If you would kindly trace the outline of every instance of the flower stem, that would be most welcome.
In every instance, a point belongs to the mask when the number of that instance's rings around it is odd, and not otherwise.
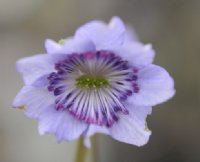
[[[97,139],[97,135],[94,135],[92,138],[92,158],[93,162],[97,162],[98,157],[97,150],[98,152],[97,148],[98,150],[97,146],[98,148],[97,143],[98,143]]]
[[[85,162],[86,158],[87,151],[83,143],[83,138],[81,137],[78,142],[77,151],[76,153],[75,162]]]

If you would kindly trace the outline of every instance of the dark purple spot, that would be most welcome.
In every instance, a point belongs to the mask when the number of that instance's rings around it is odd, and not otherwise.
[[[54,89],[54,87],[50,85],[47,87],[48,91],[52,92]]]
[[[95,111],[95,114],[97,121],[99,117],[99,115],[98,111]]]
[[[131,96],[132,95],[132,91],[131,90],[127,90],[126,93],[126,95]]]
[[[78,116],[74,110],[73,109],[69,109],[69,113],[75,117],[78,118]]]
[[[66,109],[72,108],[70,109],[72,109],[73,102],[69,103],[66,107]]]
[[[124,110],[122,111],[124,115],[128,115],[129,113],[130,112],[126,109],[122,109]]]
[[[129,69],[128,65],[124,64],[122,65],[120,65],[119,70],[125,70]]]
[[[72,93],[71,91],[65,98],[67,100],[71,97]]]
[[[94,124],[95,123],[95,119],[94,119],[90,117],[85,120],[87,122],[85,123],[92,124],[90,123]]]
[[[61,94],[65,91],[65,87],[62,86],[62,87],[55,88],[54,93],[55,96],[57,96]]]
[[[84,121],[86,120],[86,115],[85,114],[81,114],[79,117],[79,119],[80,119]]]
[[[133,71],[133,73],[138,73],[139,70],[136,68],[134,68]]]
[[[138,86],[137,83],[133,83],[132,85],[133,87],[137,87]]]
[[[114,106],[113,108],[115,112],[123,111],[122,110],[122,108],[117,106]]]
[[[56,106],[56,110],[64,109],[64,105],[62,104],[57,104]]]
[[[114,122],[114,121],[110,119],[108,120],[107,121],[106,126],[110,128],[113,124]]]
[[[59,78],[55,78],[54,80],[49,81],[50,85],[52,85],[52,86],[57,84],[61,81],[60,80]]]
[[[120,82],[115,82],[120,85],[124,85],[124,83]]]
[[[127,99],[127,95],[126,94],[122,94],[120,97],[120,100],[125,101]]]
[[[103,126],[103,121],[99,120],[101,121],[97,121],[99,122],[97,123],[99,126]]]
[[[137,75],[133,75],[132,78],[133,81],[136,81],[138,79]]]
[[[102,50],[103,51],[99,51],[100,57],[105,58],[107,58],[109,56],[107,52]]]
[[[51,80],[58,76],[55,72],[54,72],[50,74],[47,79],[50,80]]]
[[[58,74],[61,75],[67,74],[67,71],[65,70],[60,70],[59,69]]]
[[[134,93],[138,93],[139,91],[139,87],[135,86],[137,87],[134,87]]]
[[[93,59],[95,57],[95,53],[93,52],[86,52],[85,54],[84,52],[84,57],[87,59]]]
[[[112,119],[115,121],[118,121],[118,118],[114,112],[111,112]]]
[[[126,78],[128,79],[124,79],[129,82],[133,80],[129,78]]]
[[[62,64],[58,63],[54,65],[56,66],[54,67],[56,70],[60,70],[61,65]]]
[[[123,61],[122,61],[118,60],[120,61],[115,62],[113,66],[122,65]],[[112,60],[111,60],[109,61],[114,61]]]

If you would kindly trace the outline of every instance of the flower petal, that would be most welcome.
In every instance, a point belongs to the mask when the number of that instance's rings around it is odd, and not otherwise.
[[[92,136],[96,133],[110,134],[109,133],[108,128],[107,128],[104,126],[100,126],[92,124],[88,126],[88,128],[84,134],[84,145],[88,148],[92,147],[91,146],[91,144],[90,137]]]
[[[54,102],[54,98],[55,98],[50,92],[49,94],[46,88],[37,88],[30,86],[24,86],[18,94],[14,100],[13,105],[15,108],[24,106],[25,108],[25,112],[24,110],[25,115],[31,118],[38,118],[43,111],[50,105]]]
[[[112,45],[113,44],[117,45],[116,44],[120,45],[124,43],[126,35],[126,27],[124,23],[119,17],[115,16],[116,17],[113,17],[110,21],[108,25],[110,32],[110,36],[113,38],[109,40],[111,41],[109,43]],[[113,42],[114,41],[116,42]]]
[[[53,105],[51,106],[43,112],[39,119],[39,132],[42,136],[43,135],[46,133],[55,133],[58,142],[59,142],[63,140],[74,140],[80,137],[81,134],[85,131],[88,126],[88,125],[80,121],[79,121],[72,116],[66,111],[56,111]]]
[[[71,54],[75,52],[76,53],[81,53],[90,51],[94,51],[95,49],[95,47],[93,43],[90,39],[86,38],[82,39],[83,38],[69,38],[67,39],[66,39],[62,47],[58,52],[59,53],[67,54]]]
[[[147,129],[146,119],[148,114],[149,116],[152,112],[152,107],[148,106],[142,106],[134,105],[131,103],[126,103],[126,106],[129,112],[129,114],[133,119],[133,120],[137,122],[137,124],[141,126],[143,129]]]
[[[42,54],[34,56],[24,58],[17,61],[17,69],[21,74],[22,72],[23,78],[25,85],[29,85],[33,84],[36,80],[44,75],[48,74],[56,70],[54,68],[55,63],[62,59],[66,57],[66,55],[61,54],[53,55]]]
[[[129,111],[129,115],[120,114],[119,121],[112,126],[109,130],[110,131],[110,135],[115,139],[125,143],[132,144],[137,146],[141,146],[145,145],[148,141],[151,134],[151,130],[150,132],[146,127],[146,116],[151,112],[151,108],[149,107],[133,106],[129,105],[127,107]]]
[[[171,98],[175,93],[174,86],[174,82],[173,80],[166,70],[161,67],[154,65],[149,65],[144,68],[140,69],[138,75],[138,79],[139,93],[135,93],[132,97],[129,97],[129,102],[131,102],[137,105],[152,106],[163,102]]]
[[[130,42],[139,41],[138,35],[137,34],[133,28],[131,26],[127,25],[126,26],[126,33],[125,42]]]
[[[121,46],[114,46],[109,49],[113,51],[113,52],[119,55],[125,60],[129,61],[130,64],[134,66],[140,66],[147,65],[152,63],[154,59],[155,53],[150,44],[145,45],[141,43],[137,42],[128,42]]]
[[[43,87],[48,85],[49,84],[49,80],[48,79],[49,73],[46,74],[41,76],[36,79],[31,85],[35,87]]]
[[[58,43],[50,39],[46,39],[45,42],[45,46],[47,53],[51,54],[56,53],[60,50],[62,46]]]
[[[103,22],[99,21],[92,21],[84,25],[77,30],[75,34],[75,38],[78,38],[89,39],[93,41],[95,45],[97,50],[104,49],[106,49],[114,45],[120,45],[124,42],[125,38],[125,28],[124,24],[121,19],[117,17],[113,17],[110,22],[109,25],[107,25]]]

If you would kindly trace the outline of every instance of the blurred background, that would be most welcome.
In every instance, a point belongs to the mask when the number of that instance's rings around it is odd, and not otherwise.
[[[37,131],[37,122],[24,117],[22,111],[12,109],[11,104],[13,99],[22,86],[22,82],[21,78],[15,69],[15,63],[17,59],[30,55],[44,52],[44,39],[49,38],[56,40],[73,35],[75,29],[89,20],[100,19],[108,22],[111,17],[117,15],[121,17],[125,22],[134,27],[141,41],[145,43],[152,43],[157,53],[155,63],[166,68],[175,79],[177,93],[175,97],[167,103],[154,107],[152,115],[148,117],[148,125],[153,133],[148,144],[140,148],[115,141],[109,137],[102,135],[98,135],[97,162],[200,162],[200,71],[200,1],[198,0],[90,0],[0,0],[0,93],[0,162],[73,162],[76,146],[76,142],[64,142],[58,145],[52,135],[40,136]]]

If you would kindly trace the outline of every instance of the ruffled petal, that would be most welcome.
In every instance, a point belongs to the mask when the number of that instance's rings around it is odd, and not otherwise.
[[[137,105],[152,106],[163,102],[171,98],[175,94],[174,83],[173,79],[171,77],[166,70],[161,67],[154,65],[149,65],[139,70],[138,76],[138,80],[139,92],[128,98],[129,102],[131,102]]]
[[[129,63],[133,66],[142,66],[147,65],[152,63],[154,59],[155,53],[150,44],[145,45],[141,43],[137,42],[128,42],[121,46],[114,46],[110,48],[110,50],[122,57],[125,60],[129,61]]]
[[[66,39],[62,47],[58,52],[59,53],[65,54],[80,53],[91,51],[95,51],[96,49],[94,44],[90,39],[86,38],[82,39],[84,38],[69,38],[67,39]]]
[[[126,106],[129,112],[130,117],[133,118],[134,121],[144,129],[147,131],[148,131],[147,126],[146,120],[147,116],[151,114],[152,112],[152,107],[148,106],[142,106],[134,105],[131,103],[126,103]]]
[[[46,133],[55,133],[56,138],[58,142],[59,142],[63,140],[67,140],[69,141],[74,140],[80,137],[81,134],[85,131],[88,126],[88,125],[80,121],[79,121],[69,114],[68,113],[67,111],[59,111],[55,110],[54,106],[52,105],[41,114],[39,120],[39,132],[42,136],[43,135]]]
[[[95,45],[97,50],[106,49],[113,46],[114,45],[120,45],[124,42],[125,38],[125,34],[126,30],[124,24],[121,19],[117,17],[113,17],[108,25],[107,26],[104,22],[98,21],[92,21],[84,25],[77,30],[75,34],[75,38],[89,39],[93,41]]]
[[[138,43],[139,39],[138,36],[134,29],[135,28],[130,27],[132,26],[126,25],[126,29],[125,42],[133,42],[137,41]]]
[[[66,55],[61,54],[53,55],[41,54],[39,55],[23,58],[17,61],[17,69],[23,76],[23,78],[25,85],[30,85],[32,84],[38,79],[44,75],[48,74],[56,70],[54,68],[55,63],[62,59],[66,57]],[[40,84],[42,84],[41,82]]]
[[[120,114],[119,121],[116,123],[110,128],[109,127],[110,134],[113,138],[119,141],[138,146],[142,146],[146,144],[148,141],[151,134],[151,131],[147,129],[146,124],[146,119],[147,115],[151,113],[151,109],[150,107],[146,107],[131,105],[127,106],[127,107],[129,111],[129,115]]]
[[[62,46],[58,43],[50,39],[46,39],[45,42],[45,46],[47,53],[51,54],[58,53],[58,50],[59,52]]]
[[[115,44],[116,46],[116,44],[121,45],[124,43],[126,36],[126,27],[124,23],[120,18],[115,16],[116,17],[113,17],[110,21],[108,25],[108,27],[110,31],[110,37],[113,38],[109,40],[111,41],[109,42],[111,46]]]
[[[92,124],[88,126],[88,128],[84,134],[84,145],[88,148],[92,147],[91,146],[91,144],[90,137],[97,133],[108,134],[109,134],[108,128],[104,126],[100,126]]]
[[[48,106],[53,104],[55,99],[55,98],[52,94],[48,92],[46,88],[37,88],[30,86],[24,86],[21,90],[17,95],[13,103],[13,107],[17,108],[20,107],[25,107],[24,114],[25,112],[25,115],[31,118],[35,118],[37,119],[40,115]]]

